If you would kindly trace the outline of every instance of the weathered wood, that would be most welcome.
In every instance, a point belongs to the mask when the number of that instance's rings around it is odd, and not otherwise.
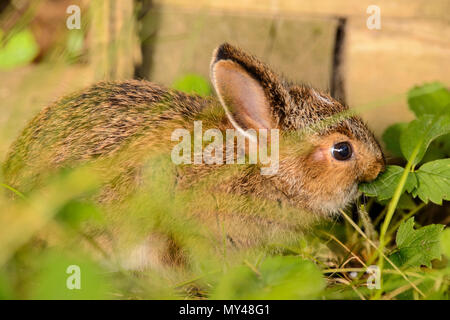
[[[260,57],[277,71],[293,81],[309,83],[321,89],[329,89],[334,40],[337,20],[333,19],[305,18],[307,19],[233,15],[207,11],[194,12],[181,10],[163,8],[152,14],[159,14],[153,20],[158,19],[159,23],[155,25],[158,31],[147,30],[155,43],[153,54],[150,79],[170,86],[176,78],[187,73],[197,73],[209,78],[209,62],[213,51],[220,43],[227,42],[240,46],[246,50]]]
[[[388,125],[397,122],[410,120],[414,117],[407,107],[407,91],[416,85],[420,85],[426,82],[440,81],[450,86],[450,25],[446,23],[437,21],[398,19],[382,19],[381,30],[369,30],[357,18],[348,22],[347,31],[347,47],[345,73],[347,89],[347,97],[349,105],[360,111],[374,129],[377,135],[381,134]]]
[[[270,14],[282,14],[308,16],[325,16],[334,17],[338,16],[355,17],[367,16],[366,11],[367,7],[374,4],[380,6],[383,17],[396,18],[413,18],[440,19],[449,21],[450,3],[448,0],[381,0],[376,1],[376,3],[372,0],[267,0],[228,0],[224,1],[210,0],[159,0],[156,2],[168,5],[174,5],[178,7],[185,7],[192,10],[205,9],[213,9],[233,11],[241,11],[249,13]]]
[[[108,79],[128,79],[133,77],[134,73],[134,66],[139,56],[139,47],[136,33],[136,29],[133,0],[123,0],[119,1],[111,0],[93,0],[90,4],[91,21],[90,28],[90,44],[89,48],[90,56],[90,62],[95,72],[95,77],[97,80]]]
[[[311,17],[319,19],[334,19],[343,18],[347,20],[347,36],[343,43],[345,47],[343,61],[340,65],[345,88],[346,102],[351,106],[358,109],[379,135],[392,123],[412,119],[412,114],[407,107],[406,92],[413,86],[432,81],[439,81],[450,85],[450,23],[450,0],[400,0],[396,1],[382,0],[375,2],[368,0],[304,0],[300,1],[290,0],[231,0],[225,1],[203,0],[190,1],[186,0],[158,0],[157,3],[166,8],[184,9],[194,15],[203,12],[222,14],[230,14],[248,19],[291,19],[293,25],[309,28],[301,23]],[[304,60],[296,61],[286,56],[273,63],[294,80],[306,81],[324,89],[324,77],[319,73],[322,80],[315,79],[315,70],[310,64],[316,65],[315,55],[306,55]],[[316,53],[321,50],[320,45],[312,37],[305,41],[305,34],[297,31],[294,26],[293,34],[285,36],[291,38],[292,48],[291,52],[305,52],[316,46]],[[368,6],[377,4],[381,10],[381,30],[368,30],[366,23],[369,15],[366,11]],[[262,50],[258,51],[258,42],[265,43],[268,37],[267,33],[261,32],[258,40],[249,49],[260,55]],[[247,34],[238,27],[235,32],[237,40],[240,34]],[[282,57],[282,46],[277,46],[275,50]],[[328,54],[331,47],[327,45],[321,49]],[[331,67],[326,61],[323,66]]]

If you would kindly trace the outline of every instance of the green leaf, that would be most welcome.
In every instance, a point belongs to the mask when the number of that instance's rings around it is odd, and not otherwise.
[[[2,271],[0,271],[0,300],[9,300],[14,298],[13,292],[13,288],[10,282],[11,282],[6,273]]]
[[[376,197],[380,200],[390,199],[393,195],[403,172],[405,169],[399,166],[387,165],[385,172],[377,177],[375,180],[370,183],[364,183],[360,184],[359,189],[368,196],[372,197]],[[410,192],[416,187],[417,181],[414,173],[409,173],[404,189]]]
[[[74,29],[76,30],[71,30],[68,34],[68,36],[66,42],[66,51],[68,59],[72,62],[74,62],[82,55],[84,43],[84,35],[82,30],[78,30]]]
[[[449,157],[450,155],[450,134],[445,135],[441,136],[438,138],[433,142],[436,146],[438,148],[445,154],[445,157]]]
[[[398,265],[405,267],[418,267],[423,265],[431,268],[431,261],[434,259],[441,259],[441,253],[440,238],[445,225],[435,224],[429,225],[418,229],[414,229],[414,216],[401,224],[397,232],[396,241],[398,251],[391,256]]]
[[[447,155],[443,149],[436,143],[437,139],[431,143],[427,151],[421,161],[421,163],[425,163],[436,160],[445,158],[448,156]]]
[[[35,263],[40,267],[30,289],[31,299],[57,299],[70,300],[74,299],[78,300],[83,299],[106,299],[111,298],[111,293],[112,287],[105,271],[88,259],[81,258],[80,255],[74,256],[69,256],[62,252],[50,251],[45,254],[40,260]],[[80,285],[79,289],[68,286],[68,281],[70,285],[75,278],[79,274]],[[75,266],[79,268],[79,273],[68,267]]]
[[[386,149],[395,157],[401,157],[403,156],[401,151],[400,144],[400,138],[401,134],[405,129],[408,125],[407,123],[397,123],[388,127],[384,132],[382,136],[382,138],[386,146]]]
[[[15,34],[9,39],[5,45],[0,48],[0,70],[4,70],[11,69],[15,67],[23,66],[29,64],[37,55],[39,51],[39,48],[35,40],[33,35],[30,30],[26,29],[20,31]],[[0,40],[2,38],[0,32]]]
[[[421,166],[419,170],[416,171],[417,182],[417,186],[413,193],[414,196],[418,196],[423,202],[428,203],[429,200],[437,204],[441,205],[443,200],[450,200],[450,158],[442,159],[429,162]]]
[[[71,199],[59,210],[56,216],[57,219],[65,224],[75,228],[79,227],[83,223],[87,221],[94,222],[92,221],[98,222],[102,221],[102,213],[99,208],[90,202],[77,200],[78,199]]]
[[[203,77],[199,75],[195,74],[189,74],[177,79],[171,87],[175,89],[186,93],[190,93],[197,94],[201,96],[207,96],[211,94],[211,88],[208,81]]]
[[[447,228],[442,232],[441,237],[441,244],[443,252],[446,256],[450,258],[450,229]]]
[[[213,299],[312,299],[317,298],[326,285],[320,271],[311,261],[303,260],[298,257],[292,256],[278,256],[266,259],[261,265],[259,274],[247,267],[241,266],[232,270],[221,279],[213,295]]]
[[[398,209],[412,210],[417,207],[411,195],[405,193],[400,196],[397,206]],[[385,206],[390,202],[390,199],[386,199],[382,200],[377,199],[377,202],[382,205]]]
[[[405,159],[410,160],[417,147],[418,151],[413,163],[414,166],[419,163],[423,157],[430,143],[435,139],[450,132],[450,114],[445,114],[443,115],[426,115],[410,122],[407,128],[402,133],[400,137],[400,142],[401,150]]]
[[[450,93],[448,89],[441,83],[435,82],[411,89],[408,94],[408,103],[411,110],[415,113],[417,117],[420,117],[427,114],[439,115],[450,112]]]

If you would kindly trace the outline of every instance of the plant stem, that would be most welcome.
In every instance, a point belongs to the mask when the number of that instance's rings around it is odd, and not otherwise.
[[[395,190],[393,197],[389,203],[388,208],[385,219],[381,228],[379,242],[379,252],[383,253],[386,244],[385,237],[390,223],[397,207],[399,199],[403,193],[407,180],[409,174],[413,166],[414,161],[419,151],[421,144],[421,142],[416,145],[416,146],[412,153],[410,158],[407,163],[405,167],[399,182]],[[382,274],[384,263],[383,256],[379,256],[378,266],[380,271]],[[377,292],[375,296],[377,298],[381,297],[383,282],[381,278],[380,284],[381,288]]]
[[[413,209],[403,217],[392,227],[391,227],[386,236],[389,238],[398,228],[401,224],[401,223],[417,213],[418,212],[424,207],[427,206],[425,205],[427,204],[422,202]],[[373,261],[378,258],[378,251],[375,251],[370,257],[367,262],[368,265],[372,264]],[[386,208],[382,211],[386,212]]]
[[[356,231],[366,239],[372,247],[376,249],[383,258],[387,260],[396,271],[409,283],[410,283],[413,288],[423,297],[426,297],[423,293],[415,284],[411,282],[405,274],[405,273],[400,270],[380,249],[380,248],[375,245],[365,234],[351,218],[341,209],[339,210],[344,217],[353,227]],[[382,288],[378,289],[380,290],[376,290],[381,294],[382,292]]]
[[[9,190],[21,198],[24,199],[26,198],[24,194],[12,187],[3,183],[0,183],[0,186],[5,188]]]
[[[422,202],[413,209],[407,214],[398,221],[391,229],[387,234],[388,236],[395,232],[401,224],[403,221],[407,220],[414,215],[423,208],[427,204]]]

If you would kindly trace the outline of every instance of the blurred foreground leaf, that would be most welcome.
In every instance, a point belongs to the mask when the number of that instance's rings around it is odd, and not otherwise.
[[[56,217],[57,219],[74,228],[79,227],[82,223],[93,219],[99,221],[103,217],[100,209],[91,202],[86,201],[82,201],[74,199],[66,203],[59,211]]]
[[[95,190],[98,186],[100,181],[93,171],[86,167],[63,173],[56,176],[46,185],[40,189],[35,191],[27,197],[26,201],[5,201],[2,205],[4,210],[0,216],[0,266],[8,260],[13,253],[30,239],[33,235],[44,227],[59,211],[69,200],[81,197]]]
[[[442,249],[444,254],[448,257],[450,258],[450,229],[446,228],[442,233],[441,238]]]
[[[30,63],[37,55],[39,51],[39,48],[35,40],[33,35],[30,30],[26,29],[18,32],[11,37],[0,49],[0,70],[5,70],[26,65]],[[0,44],[3,37],[0,29]]]
[[[81,56],[83,52],[84,42],[84,35],[82,31],[83,30],[72,30],[68,33],[68,37],[66,43],[66,52],[67,56],[70,61],[74,62]]]
[[[217,299],[313,299],[317,298],[326,285],[320,271],[311,261],[303,260],[298,257],[290,256],[279,256],[268,258],[262,263],[258,273],[247,267],[241,266],[233,269],[221,279],[212,298]]]
[[[0,300],[4,300],[13,299],[13,290],[9,282],[9,280],[5,273],[4,273],[0,271]]]
[[[175,89],[187,93],[193,94],[197,94],[201,96],[207,96],[211,94],[211,88],[208,81],[203,77],[199,75],[193,74],[189,74],[177,79],[172,86]]]
[[[104,270],[103,270],[90,260],[78,255],[74,257],[58,252],[49,252],[37,262],[39,269],[32,285],[30,299],[37,299],[103,299],[112,298],[111,293],[112,290]],[[80,285],[79,290],[76,286],[78,279]]]

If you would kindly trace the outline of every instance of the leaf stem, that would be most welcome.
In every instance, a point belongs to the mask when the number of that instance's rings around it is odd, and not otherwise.
[[[26,199],[25,195],[19,191],[12,187],[6,184],[2,183],[0,183],[0,186],[4,188],[9,190],[18,196],[23,199]]]

